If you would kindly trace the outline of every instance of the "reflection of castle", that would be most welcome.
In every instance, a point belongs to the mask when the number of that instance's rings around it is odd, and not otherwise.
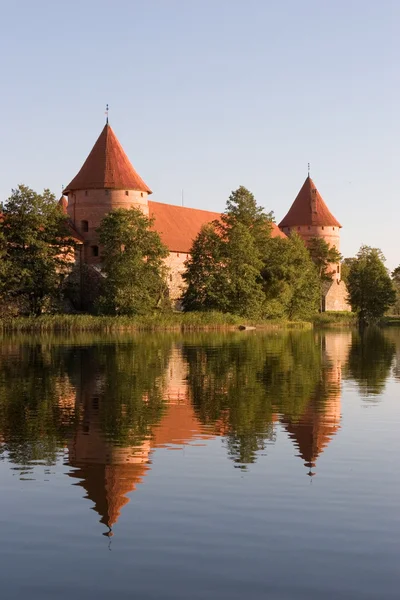
[[[105,434],[100,411],[107,405],[107,397],[105,393],[104,376],[98,373],[94,361],[84,365],[80,378],[75,383],[76,392],[73,407],[71,396],[68,392],[68,408],[81,414],[79,426],[69,444],[69,463],[74,469],[69,473],[86,492],[86,497],[92,501],[102,523],[111,530],[118,519],[123,506],[129,502],[128,494],[136,489],[150,470],[152,453],[158,448],[177,448],[208,439],[229,434],[229,416],[224,413],[209,427],[202,425],[193,407],[188,387],[188,365],[178,346],[171,351],[165,378],[160,378],[159,383],[164,402],[160,420],[155,423],[149,423],[148,435],[127,447],[122,447],[112,437]],[[279,420],[298,450],[298,454],[308,468],[311,476],[317,460],[340,428],[341,390],[342,366],[347,359],[351,342],[351,332],[328,332],[321,337],[322,368],[319,381],[302,413],[296,418],[289,414],[272,415],[272,421]],[[142,402],[148,402],[149,398],[145,396]]]
[[[82,422],[69,446],[69,465],[77,468],[68,474],[80,480],[78,484],[86,490],[86,497],[94,503],[94,509],[101,517],[100,522],[107,526],[110,530],[117,521],[121,510],[129,501],[127,494],[135,490],[149,471],[151,454],[155,448],[186,445],[193,441],[210,437],[203,429],[194,412],[188,393],[186,379],[186,366],[179,351],[174,349],[167,370],[168,374],[164,392],[165,402],[165,410],[160,422],[152,427],[152,435],[136,446],[124,448],[119,446],[111,439],[107,439],[102,430],[99,418],[100,403],[107,401],[102,390],[101,379],[95,375],[85,379],[77,391],[76,401],[83,414]]]
[[[327,446],[340,428],[341,412],[341,390],[342,366],[346,363],[350,349],[352,336],[351,332],[327,332],[321,337],[323,357],[325,363],[324,368],[323,387],[318,387],[301,416],[295,420],[283,416],[280,420],[299,451],[299,455],[309,469],[309,476],[314,474],[311,469],[315,467],[317,459]]]

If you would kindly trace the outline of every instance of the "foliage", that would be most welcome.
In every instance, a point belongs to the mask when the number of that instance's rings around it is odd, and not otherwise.
[[[62,213],[52,193],[45,189],[42,195],[21,184],[11,195],[4,206],[2,218],[0,222],[0,293],[2,304],[18,306],[22,312],[37,315],[50,308],[52,303],[59,296],[60,286],[68,269],[68,263],[74,243],[68,231],[66,218]]]
[[[347,285],[348,279],[348,277],[352,263],[354,262],[355,258],[351,257],[347,257],[342,260],[341,267],[341,278]]]
[[[315,237],[310,239],[307,246],[311,257],[317,269],[318,275],[321,281],[331,281],[334,273],[329,269],[333,265],[337,265],[341,260],[341,256],[336,247],[331,247],[324,239]]]
[[[208,431],[214,431],[225,436],[229,456],[238,467],[255,462],[258,452],[265,449],[268,443],[275,439],[274,422],[278,413],[282,423],[295,429],[298,421],[307,413],[307,418],[312,420],[314,413],[318,415],[323,411],[326,399],[339,390],[329,382],[329,370],[322,364],[321,346],[310,332],[285,332],[278,336],[269,334],[261,336],[255,335],[237,336],[215,340],[207,338],[201,343],[183,344],[183,352],[188,364],[188,381],[190,393],[197,415]]]
[[[183,309],[187,311],[206,310],[217,310],[221,308],[221,300],[224,295],[224,271],[223,256],[224,250],[223,243],[217,229],[216,224],[209,223],[203,226],[193,243],[191,251],[191,257],[186,262],[186,270],[183,275],[183,279],[187,283],[187,287],[183,297],[182,303]]]
[[[286,318],[291,320],[302,319],[309,319],[318,311],[319,297],[319,281],[312,260],[301,238],[295,232],[288,239],[272,238],[267,245],[264,257],[264,266],[262,270],[262,275],[265,283],[264,287],[266,297],[264,316]]]
[[[260,247],[270,236],[270,219],[255,202],[254,196],[245,187],[241,187],[232,193],[227,202],[227,209],[221,220],[203,227],[193,244],[190,257],[186,262],[186,271],[182,276],[187,285],[182,302],[184,310],[217,310],[252,318],[261,317],[264,298],[261,273],[262,264]]]
[[[392,280],[396,293],[396,300],[393,306],[392,313],[397,316],[400,315],[400,266],[398,266],[392,273]]]
[[[262,257],[265,248],[270,238],[271,230],[271,225],[274,219],[272,211],[265,213],[263,208],[257,204],[255,197],[247,188],[241,185],[238,189],[232,192],[227,201],[225,211],[221,217],[222,228],[226,232],[238,224],[244,225],[251,234],[257,249]]]
[[[375,396],[382,393],[392,365],[396,350],[396,347],[393,341],[387,338],[380,328],[376,327],[371,327],[358,334],[354,332],[348,361],[345,371],[345,377],[356,381],[362,393],[366,396]]]
[[[144,215],[139,208],[113,210],[104,217],[98,230],[99,238],[102,249],[102,273],[104,277],[101,294],[98,305],[100,313],[124,315],[147,314],[157,308],[165,308],[167,292],[165,267],[163,261],[168,255],[168,250],[162,243],[157,232],[150,230],[153,220]]]
[[[349,300],[353,310],[358,313],[358,319],[361,326],[367,325],[375,322],[379,320],[396,300],[396,294],[392,282],[384,264],[384,258],[380,250],[366,246],[362,246],[350,268],[348,279]]]

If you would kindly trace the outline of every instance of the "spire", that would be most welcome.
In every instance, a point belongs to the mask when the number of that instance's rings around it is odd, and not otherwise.
[[[75,177],[64,190],[64,194],[68,195],[72,190],[105,189],[120,189],[141,191],[149,194],[153,193],[134,169],[111,127],[108,123],[108,104],[107,106],[107,122],[81,169]]]
[[[280,228],[285,227],[308,226],[308,225],[323,226],[329,226],[342,227],[329,210],[309,174],[307,178],[288,212],[284,218],[279,224]]]

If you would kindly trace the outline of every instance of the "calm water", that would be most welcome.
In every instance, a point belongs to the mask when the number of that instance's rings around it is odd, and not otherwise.
[[[350,331],[207,334],[184,337],[171,335],[63,338],[40,336],[2,338],[0,346],[0,588],[3,599],[196,599],[398,599],[400,595],[399,553],[400,549],[400,330],[372,331],[363,339]]]

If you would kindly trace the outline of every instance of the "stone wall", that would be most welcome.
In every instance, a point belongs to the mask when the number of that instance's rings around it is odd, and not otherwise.
[[[351,307],[348,302],[347,299],[348,292],[347,287],[344,281],[340,281],[334,280],[329,287],[326,292],[324,297],[323,308],[324,311],[351,311]]]
[[[168,269],[167,280],[171,301],[172,300],[173,307],[179,309],[180,305],[179,301],[182,295],[184,284],[182,277],[182,275],[185,270],[185,262],[190,255],[186,253],[170,252],[169,256],[165,259],[165,263]]]

